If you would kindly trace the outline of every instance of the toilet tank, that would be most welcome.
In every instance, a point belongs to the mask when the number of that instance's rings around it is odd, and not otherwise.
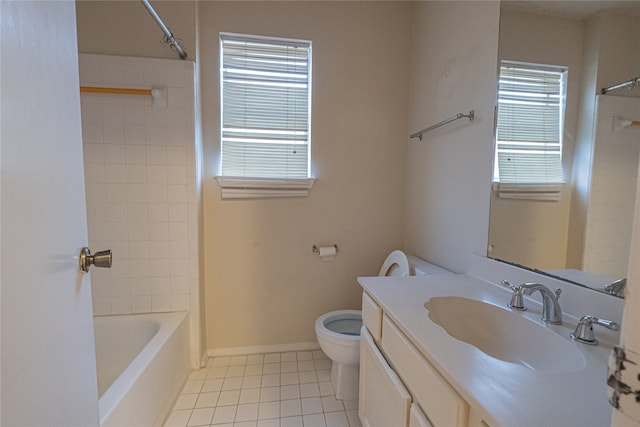
[[[411,275],[421,276],[432,275],[438,275],[453,274],[453,273],[443,268],[439,267],[420,258],[412,255],[407,256],[411,272]]]

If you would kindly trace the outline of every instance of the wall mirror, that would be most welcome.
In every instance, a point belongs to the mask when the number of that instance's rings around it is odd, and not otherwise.
[[[512,61],[524,63],[567,67],[566,96],[564,100],[564,118],[562,130],[562,166],[565,184],[559,187],[556,200],[537,200],[514,193],[502,193],[494,182],[491,198],[488,257],[520,266],[578,284],[622,297],[621,287],[627,271],[640,151],[640,83],[601,94],[601,89],[640,78],[640,1],[505,1],[501,6],[499,61]]]

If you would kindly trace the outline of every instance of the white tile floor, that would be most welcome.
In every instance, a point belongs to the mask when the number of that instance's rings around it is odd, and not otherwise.
[[[256,355],[210,358],[206,368],[192,372],[164,426],[171,427],[204,426],[231,427],[361,427],[357,412],[358,400],[337,400],[330,382],[330,362],[321,350],[315,351],[276,353]]]

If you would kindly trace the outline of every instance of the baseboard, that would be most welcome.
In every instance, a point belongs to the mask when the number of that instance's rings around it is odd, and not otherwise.
[[[305,343],[280,344],[272,345],[253,346],[237,347],[232,347],[209,349],[208,348],[207,355],[209,357],[244,355],[269,353],[282,352],[303,351],[318,350],[320,348],[317,342],[309,342]]]

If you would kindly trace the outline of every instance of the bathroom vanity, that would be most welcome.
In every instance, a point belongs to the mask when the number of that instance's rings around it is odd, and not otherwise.
[[[563,325],[546,324],[541,320],[542,306],[538,295],[525,298],[527,312],[508,309],[511,289],[468,275],[446,275],[419,277],[369,277],[357,279],[363,288],[359,416],[364,426],[496,427],[501,426],[604,426],[610,424],[611,409],[607,401],[606,382],[606,364],[612,346],[618,342],[618,334],[603,328],[594,329],[600,345],[586,345],[571,341],[569,334],[574,331],[578,318],[584,314],[603,315],[591,312],[569,314],[564,311]]]

